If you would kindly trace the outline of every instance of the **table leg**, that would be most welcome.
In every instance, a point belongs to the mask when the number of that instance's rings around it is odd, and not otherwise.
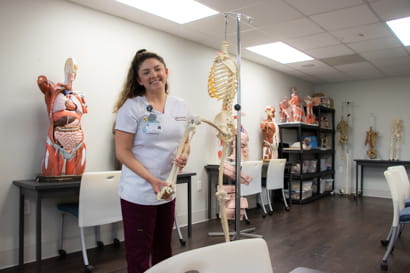
[[[208,171],[208,219],[211,219],[212,198],[212,176],[211,171]]]
[[[190,239],[192,232],[192,209],[191,187],[191,182],[192,180],[190,176],[189,178],[189,182],[187,186],[188,192],[188,236]]]
[[[35,196],[36,208],[36,271],[37,273],[41,273],[41,263],[42,251],[41,247],[42,239],[42,231],[41,226],[42,222],[41,217],[41,197],[40,199],[38,195]]]
[[[25,198],[21,188],[20,187],[19,202],[19,254],[18,252],[19,258],[19,266],[22,266],[24,263],[24,206]]]
[[[360,165],[360,192],[359,196],[362,197],[363,195],[363,171],[364,169],[363,165]]]
[[[356,181],[355,185],[356,183],[355,187],[356,189],[355,193],[355,197],[354,195],[355,199],[356,199],[358,195],[358,168],[359,170],[358,165],[358,164],[356,161],[356,175],[355,173],[356,178],[355,181],[356,179],[355,183]]]

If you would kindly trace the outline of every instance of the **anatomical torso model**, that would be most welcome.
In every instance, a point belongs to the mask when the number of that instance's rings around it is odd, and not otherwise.
[[[83,114],[87,113],[87,108],[83,96],[72,90],[72,83],[76,76],[77,66],[73,59],[69,58],[65,64],[65,82],[56,84],[43,75],[38,77],[37,82],[40,89],[44,95],[50,122],[46,143],[45,151],[41,169],[41,176],[81,175],[85,171],[86,161],[84,135],[80,122]]]

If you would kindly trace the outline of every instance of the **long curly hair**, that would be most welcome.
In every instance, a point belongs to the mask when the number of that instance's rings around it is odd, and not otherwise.
[[[146,90],[144,86],[139,84],[137,80],[138,78],[138,72],[141,64],[146,60],[151,58],[155,58],[159,61],[166,67],[164,59],[156,53],[147,51],[146,49],[142,49],[137,51],[132,61],[128,71],[127,77],[118,98],[116,103],[114,106],[114,114],[118,111],[128,98],[132,98],[138,96],[145,96]],[[168,83],[166,83],[165,88],[166,93],[168,94]]]

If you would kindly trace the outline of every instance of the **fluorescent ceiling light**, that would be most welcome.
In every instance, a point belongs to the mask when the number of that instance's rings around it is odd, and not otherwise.
[[[187,23],[193,21],[216,14],[219,13],[218,12],[210,8],[195,1],[191,0],[116,0],[116,1],[147,12],[164,18],[175,22],[181,24]]]
[[[404,45],[405,46],[409,46],[410,44],[410,31],[409,33],[410,25],[410,17],[406,17],[404,18],[388,21],[386,22],[387,24],[392,30],[398,38]]]
[[[282,42],[273,43],[256,46],[246,48],[246,49],[266,57],[283,64],[298,62],[304,61],[313,60],[313,58],[293,48]]]

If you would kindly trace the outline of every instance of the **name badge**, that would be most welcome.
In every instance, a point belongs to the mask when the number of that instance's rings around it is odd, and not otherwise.
[[[148,119],[144,124],[143,132],[149,134],[158,134],[162,132],[162,128],[161,123],[157,120],[150,120]]]

